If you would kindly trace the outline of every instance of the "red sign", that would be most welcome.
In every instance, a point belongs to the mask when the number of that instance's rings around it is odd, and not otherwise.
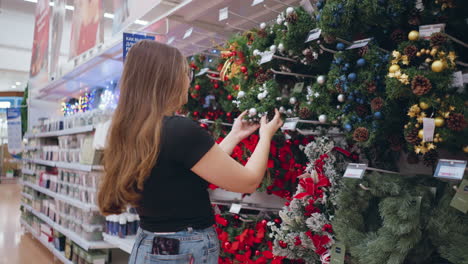
[[[30,72],[30,76],[33,77],[37,76],[39,73],[43,73],[47,76],[48,60],[48,49],[49,35],[50,13],[49,0],[38,0],[36,8],[35,19],[35,25],[33,45]]]

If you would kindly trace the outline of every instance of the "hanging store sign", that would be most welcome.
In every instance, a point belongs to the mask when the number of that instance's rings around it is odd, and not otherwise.
[[[131,47],[136,43],[142,40],[150,39],[151,40],[155,40],[155,36],[148,36],[144,34],[137,34],[127,33],[123,33],[123,59],[125,60],[127,54]]]
[[[21,113],[20,108],[7,108],[7,116],[8,138],[8,149],[11,154],[15,155],[22,152],[23,147],[22,144],[22,134]]]

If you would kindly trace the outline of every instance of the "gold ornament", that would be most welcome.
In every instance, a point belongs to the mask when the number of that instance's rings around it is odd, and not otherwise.
[[[410,32],[409,31],[408,38],[409,40],[414,41],[418,40],[419,38],[419,32],[415,30],[414,30]]]
[[[426,58],[425,62],[428,63],[430,63],[432,60],[433,59],[427,58]]]
[[[434,141],[436,143],[440,142],[439,141],[439,139],[438,138],[434,138],[433,142]]]
[[[430,55],[432,56],[436,56],[438,51],[436,48],[434,48],[430,51]]]
[[[415,124],[415,127],[418,128],[421,126],[419,124]]]
[[[466,153],[468,153],[468,146],[464,146],[466,147],[463,147],[463,151]]]
[[[432,63],[431,68],[433,72],[442,72],[444,68],[444,65],[442,61],[440,60],[436,60]]]
[[[398,71],[399,69],[400,71],[400,66],[396,64],[393,65],[389,68],[389,72],[392,73],[394,73]]]
[[[419,129],[418,136],[420,139],[423,139],[424,135],[424,132],[422,128],[420,131]]]
[[[429,55],[430,54],[430,50],[428,48],[427,50],[426,48],[425,53]]]
[[[417,52],[416,55],[416,56],[420,57],[421,56],[421,52]]]
[[[428,104],[425,102],[420,102],[419,105],[420,108],[424,110],[426,110],[430,107],[429,104]]]
[[[435,126],[438,127],[442,127],[444,124],[444,118],[440,117],[436,117],[434,121],[435,121]]]

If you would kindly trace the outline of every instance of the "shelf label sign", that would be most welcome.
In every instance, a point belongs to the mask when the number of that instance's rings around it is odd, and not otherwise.
[[[322,31],[320,30],[322,29],[317,28],[315,29],[314,29],[310,31],[306,40],[305,43],[318,39],[320,36]]]
[[[297,125],[299,121],[299,118],[286,118],[286,119],[282,127],[281,128],[282,131],[290,130],[293,131],[295,130]]]
[[[241,210],[242,206],[241,204],[237,204],[233,203],[230,208],[230,211],[228,212],[235,214],[239,214],[240,210]]]
[[[459,187],[458,186],[457,191],[450,204],[450,206],[451,206],[466,214],[468,211],[468,180],[463,180]]]
[[[219,21],[222,21],[228,19],[229,13],[228,7],[226,7],[219,10]]]
[[[8,149],[11,154],[15,155],[22,152],[22,129],[21,112],[19,108],[7,108],[7,117],[8,145]]]
[[[273,59],[274,53],[273,51],[267,51],[269,52],[264,52],[261,57],[260,63],[258,64],[263,64],[269,62]]]
[[[349,163],[347,167],[343,177],[348,178],[358,179],[362,179],[365,172],[367,168],[367,164],[351,163]]]
[[[465,160],[456,160],[440,159],[438,163],[437,167],[435,171],[434,177],[445,179],[454,180],[462,180],[464,175],[465,169],[467,165],[467,161]]]
[[[251,6],[255,6],[265,1],[263,0],[255,0],[253,1]]]
[[[125,60],[127,54],[131,47],[138,42],[142,40],[147,40],[147,39],[151,40],[155,40],[155,36],[148,36],[144,34],[137,34],[127,33],[123,33],[123,60]]]
[[[346,249],[345,245],[342,243],[338,242],[334,244],[331,250],[330,259],[330,264],[343,264],[345,259],[345,255]]]
[[[423,25],[419,27],[419,34],[420,38],[426,39],[426,40],[430,38],[432,34],[440,32],[443,32],[445,28],[445,24],[441,23],[443,24],[435,24],[427,25]]]
[[[366,38],[368,39],[364,39],[353,42],[352,45],[345,49],[347,49],[347,50],[359,48],[369,45],[367,44],[373,39],[371,38]]]

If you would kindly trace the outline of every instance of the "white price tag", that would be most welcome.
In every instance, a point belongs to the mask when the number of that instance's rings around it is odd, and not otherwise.
[[[227,19],[228,18],[229,12],[228,7],[226,7],[219,10],[219,21],[222,21]]]
[[[434,133],[435,129],[435,120],[432,118],[423,118],[423,138],[425,142],[432,142],[433,140]]]
[[[455,180],[462,180],[464,175],[465,170],[467,163],[467,161],[459,160],[454,160],[440,159],[437,166],[434,176],[440,178]]]
[[[209,68],[204,68],[200,70],[195,76],[198,76],[196,77],[203,75],[209,71]]]
[[[310,14],[311,15],[313,14],[314,10],[314,8],[310,1],[311,0],[303,0],[300,2],[300,6],[302,6],[306,12]]]
[[[295,130],[299,120],[299,118],[286,118],[286,119],[282,127],[281,128],[282,131],[290,130],[294,131]]]
[[[251,6],[255,6],[259,4],[264,2],[264,0],[255,0],[253,1]]]
[[[419,27],[419,34],[420,38],[429,39],[432,34],[440,32],[443,32],[445,28],[445,24],[441,23],[443,24],[435,24],[427,25],[423,25]]]
[[[296,83],[293,89],[293,92],[296,93],[302,93],[303,87],[304,89],[304,82],[298,82],[300,83]]]
[[[235,214],[239,214],[240,210],[241,210],[242,206],[241,204],[232,204],[230,208],[230,211],[228,212]]]
[[[183,37],[183,39],[187,39],[186,38],[190,37],[193,32],[193,27],[192,27],[188,29],[185,33]]]
[[[468,83],[468,73],[464,73],[466,74],[463,74],[463,82],[464,84]]]
[[[318,39],[320,36],[322,31],[320,30],[322,29],[317,28],[315,29],[314,29],[310,31],[306,40],[305,43]]]
[[[373,39],[371,38],[366,38],[368,39],[357,40],[359,41],[354,41],[352,45],[351,45],[347,48],[346,48],[347,50],[359,48],[369,45],[367,44]]]
[[[343,176],[343,177],[347,178],[362,179],[363,176],[367,168],[367,164],[349,163]]]
[[[261,57],[260,63],[258,64],[263,64],[269,62],[273,59],[274,52],[272,51],[267,51],[269,52],[264,52]]]
[[[461,86],[463,89],[464,84],[464,80],[463,75],[461,71],[458,71],[453,74],[452,85],[452,87],[456,87],[460,88]]]

